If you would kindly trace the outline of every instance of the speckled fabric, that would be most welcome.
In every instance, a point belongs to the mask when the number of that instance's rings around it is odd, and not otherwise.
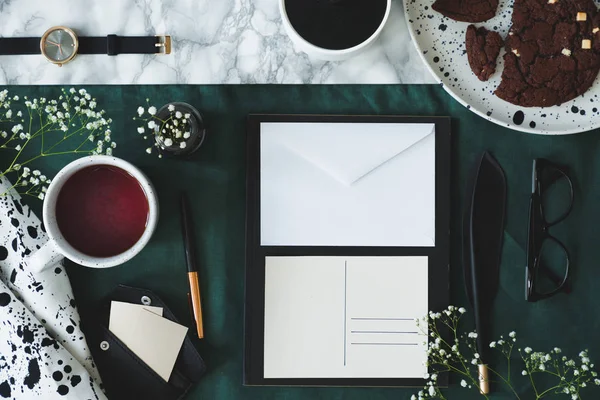
[[[40,221],[19,196],[9,194],[0,197],[0,399],[106,399],[101,389],[99,377],[80,326],[80,320],[72,290],[64,267],[60,264],[38,273],[32,273],[27,263],[27,256],[43,245],[48,239]],[[10,186],[6,178],[0,178],[0,194],[4,194]]]

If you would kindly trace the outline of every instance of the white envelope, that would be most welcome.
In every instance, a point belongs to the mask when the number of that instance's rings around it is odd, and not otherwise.
[[[261,123],[261,244],[269,246],[402,246],[431,247],[435,245],[435,124],[360,123]]]

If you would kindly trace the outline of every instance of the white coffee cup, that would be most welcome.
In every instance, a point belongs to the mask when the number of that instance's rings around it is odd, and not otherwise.
[[[65,257],[83,266],[95,268],[106,268],[119,265],[129,260],[139,253],[149,241],[156,227],[158,219],[158,200],[154,187],[146,176],[137,168],[130,163],[116,157],[100,155],[94,155],[81,158],[72,162],[59,171],[50,184],[46,193],[43,208],[43,222],[49,238],[48,242],[28,257],[27,262],[30,271],[38,272],[61,261]],[[107,165],[120,168],[137,180],[143,190],[148,202],[148,217],[145,230],[140,238],[131,248],[120,254],[109,257],[95,257],[87,255],[74,248],[63,236],[59,228],[56,216],[56,206],[59,194],[62,188],[72,175],[81,170],[94,165]]]
[[[279,7],[283,25],[286,33],[291,40],[299,49],[315,59],[326,61],[341,61],[346,60],[355,56],[370,48],[380,35],[384,28],[390,15],[391,5],[391,0],[387,0],[386,11],[380,24],[374,33],[363,42],[350,48],[335,50],[323,48],[315,45],[303,38],[294,28],[286,12],[285,0],[279,0]],[[368,0],[365,0],[365,4],[368,4]]]

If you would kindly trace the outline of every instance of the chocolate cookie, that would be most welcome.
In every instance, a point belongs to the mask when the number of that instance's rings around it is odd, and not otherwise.
[[[512,23],[507,42],[501,83],[495,92],[498,97],[514,104],[526,107],[548,107],[566,102],[584,93],[593,83],[600,69],[600,35],[598,12],[593,0],[515,0],[513,8]]]
[[[464,22],[482,22],[492,18],[495,16],[499,1],[497,0],[436,0],[432,7],[436,11],[451,19]]]
[[[482,81],[487,81],[495,71],[496,65],[496,60],[503,45],[503,41],[501,37],[497,32],[489,31],[483,27],[477,28],[473,25],[469,25],[466,32],[466,48],[469,64],[474,74]]]

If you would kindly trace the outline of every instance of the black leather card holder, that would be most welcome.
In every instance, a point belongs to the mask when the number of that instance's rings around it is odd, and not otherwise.
[[[147,290],[121,285],[105,300],[101,307],[97,324],[90,329],[86,329],[86,336],[95,362],[99,370],[107,396],[111,400],[143,398],[159,400],[174,400],[181,399],[201,377],[207,371],[203,360],[194,346],[188,333],[182,346],[169,381],[167,382],[149,367],[138,357],[108,329],[110,306],[110,301],[117,301],[161,307],[163,308],[163,317],[178,323],[174,315],[159,297],[152,292]]]

